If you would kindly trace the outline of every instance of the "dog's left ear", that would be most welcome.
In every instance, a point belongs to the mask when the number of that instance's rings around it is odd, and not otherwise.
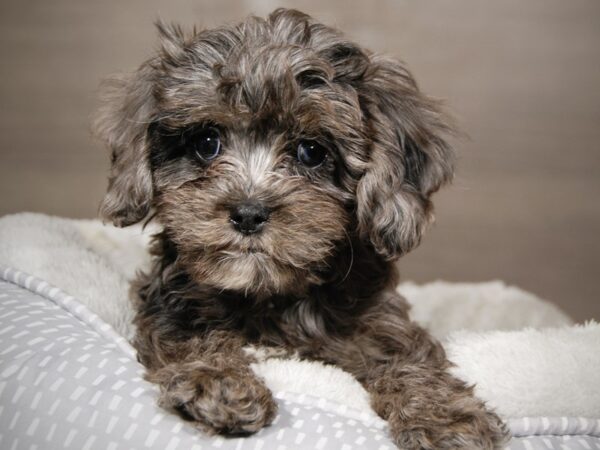
[[[359,91],[372,143],[369,165],[357,187],[357,211],[359,232],[365,238],[370,240],[376,251],[388,259],[394,259],[406,253],[419,244],[423,232],[433,218],[431,195],[452,178],[454,170],[454,154],[447,139],[453,130],[441,112],[437,103],[420,92],[412,76],[400,63],[377,56],[371,56],[371,63],[364,76]]]

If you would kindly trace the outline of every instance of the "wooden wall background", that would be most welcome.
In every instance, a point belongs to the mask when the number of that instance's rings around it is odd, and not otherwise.
[[[250,13],[264,14],[277,6],[294,6],[337,26],[372,49],[392,54],[408,62],[425,92],[444,99],[470,138],[459,143],[460,169],[454,186],[437,196],[438,221],[419,249],[401,261],[404,278],[421,282],[437,279],[472,281],[500,279],[532,291],[556,303],[577,319],[600,318],[600,241],[600,2],[589,0],[543,0],[484,2],[479,0],[391,1],[306,0],[273,2],[269,0],[233,1],[144,0],[88,2],[77,0],[32,1],[4,0],[0,1],[0,214],[29,210],[74,217],[94,217],[105,186],[108,155],[89,135],[89,120],[100,80],[110,73],[133,70],[151,51],[156,43],[152,22],[156,17],[208,26],[238,19]]]

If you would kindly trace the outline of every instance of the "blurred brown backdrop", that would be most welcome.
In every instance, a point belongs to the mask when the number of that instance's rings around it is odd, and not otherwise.
[[[470,139],[460,143],[460,170],[454,186],[437,196],[438,221],[418,250],[401,261],[404,278],[421,282],[436,279],[471,281],[501,279],[532,291],[556,303],[578,320],[600,317],[599,285],[600,177],[600,2],[591,0],[506,0],[498,3],[478,0],[414,1],[232,1],[147,0],[86,2],[79,0],[30,1],[1,0],[0,9],[0,214],[29,210],[73,217],[94,217],[105,186],[108,155],[89,135],[89,121],[100,80],[110,73],[133,70],[156,46],[153,24],[155,17],[210,26],[240,18],[250,13],[264,14],[278,6],[296,7],[342,29],[368,47],[406,60],[425,91],[445,100]]]

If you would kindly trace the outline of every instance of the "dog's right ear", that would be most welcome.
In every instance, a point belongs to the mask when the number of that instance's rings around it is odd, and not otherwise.
[[[153,188],[152,175],[150,167],[150,148],[149,131],[151,126],[159,122],[156,94],[161,73],[169,65],[176,65],[178,59],[184,57],[188,38],[180,27],[174,24],[167,24],[159,20],[156,24],[159,36],[160,50],[157,56],[147,61],[133,74],[123,77],[116,77],[105,82],[103,92],[105,101],[94,123],[94,133],[106,143],[111,151],[111,170],[108,189],[100,208],[100,216],[118,226],[127,226],[140,221],[146,217],[152,207]]]
[[[103,86],[104,105],[99,111],[94,124],[94,133],[104,141],[111,150],[111,168],[108,189],[100,207],[100,213],[104,220],[111,221],[114,225],[122,227],[141,221],[148,213],[151,207],[153,188],[149,159],[148,127],[155,120],[156,106],[153,90],[155,74],[150,63],[145,63],[134,73],[125,77],[113,78],[105,82]]]

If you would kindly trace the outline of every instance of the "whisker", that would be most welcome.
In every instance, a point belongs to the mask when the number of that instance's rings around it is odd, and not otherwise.
[[[347,278],[349,275],[353,265],[354,259],[354,252],[352,243],[350,238],[346,230],[344,230],[344,232],[349,244],[351,252],[351,257],[349,266],[344,276],[339,282],[337,286],[341,285]]]

